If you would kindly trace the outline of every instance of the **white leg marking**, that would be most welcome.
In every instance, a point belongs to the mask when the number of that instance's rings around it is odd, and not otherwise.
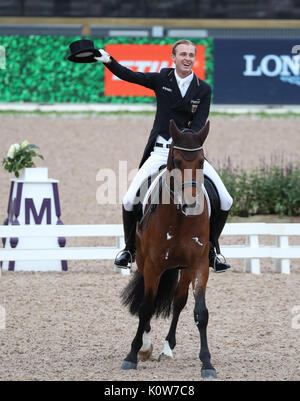
[[[173,353],[169,345],[169,343],[166,339],[164,342],[164,347],[160,355],[159,360],[160,360],[165,357],[170,358],[174,359],[173,358]]]
[[[138,353],[138,360],[140,361],[144,361],[148,360],[151,356],[152,355],[153,347],[151,342],[149,333],[144,332],[143,335],[143,344],[141,348]]]
[[[144,332],[143,335],[143,344],[140,350],[141,351],[145,351],[149,350],[149,349],[151,346],[150,334],[146,332]]]

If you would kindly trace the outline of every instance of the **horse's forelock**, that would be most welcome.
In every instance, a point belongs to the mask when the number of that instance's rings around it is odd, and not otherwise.
[[[190,149],[204,145],[203,144],[201,138],[197,133],[190,129],[183,129],[177,137],[174,143],[175,145],[183,147]]]

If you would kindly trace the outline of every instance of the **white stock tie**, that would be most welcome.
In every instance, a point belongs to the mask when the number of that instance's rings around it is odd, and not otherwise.
[[[185,83],[182,79],[179,84],[179,88],[182,96],[183,98],[185,94],[184,91],[185,93],[184,88],[184,83]]]

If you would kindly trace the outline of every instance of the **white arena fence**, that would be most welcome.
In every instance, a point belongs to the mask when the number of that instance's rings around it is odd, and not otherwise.
[[[263,223],[227,223],[222,234],[222,253],[229,259],[244,259],[244,271],[256,274],[260,274],[260,260],[263,258],[269,258],[274,259],[274,271],[281,273],[290,274],[290,259],[300,259],[300,246],[293,246],[289,245],[289,236],[300,236],[300,224],[285,224],[279,223],[275,224]],[[10,249],[0,248],[0,261],[37,260],[113,260],[118,252],[123,248],[124,244],[123,229],[122,225],[99,225],[35,225],[13,226],[0,226],[0,237],[4,238],[27,237],[114,237],[116,242],[114,246],[103,246],[95,247],[91,246],[83,247],[69,247],[53,249],[31,249],[20,249],[16,248]],[[224,245],[226,236],[241,236],[245,237],[245,243],[240,245]],[[276,236],[276,245],[260,245],[259,236]]]

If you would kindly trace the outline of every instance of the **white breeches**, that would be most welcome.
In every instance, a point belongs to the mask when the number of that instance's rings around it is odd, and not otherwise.
[[[170,150],[166,148],[154,147],[154,149],[149,157],[139,170],[134,178],[131,183],[128,190],[123,199],[123,204],[124,208],[128,211],[132,211],[136,200],[136,195],[143,182],[149,177],[157,173],[162,165],[166,165],[169,151]],[[220,197],[220,206],[222,211],[227,211],[232,207],[233,200],[214,168],[211,166],[207,160],[205,160],[203,169],[204,175],[210,178],[215,185]]]

